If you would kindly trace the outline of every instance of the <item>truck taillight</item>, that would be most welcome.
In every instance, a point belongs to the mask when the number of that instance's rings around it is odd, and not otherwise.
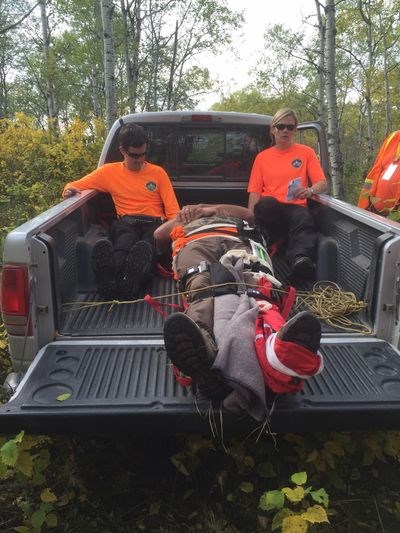
[[[12,317],[27,317],[29,308],[28,275],[27,266],[5,265],[2,272],[1,287],[1,309],[5,323],[13,323]]]

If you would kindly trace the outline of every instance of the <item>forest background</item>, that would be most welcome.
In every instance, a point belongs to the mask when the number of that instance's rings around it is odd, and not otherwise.
[[[217,54],[230,45],[232,31],[244,22],[241,13],[230,10],[224,0],[0,0],[0,244],[9,230],[59,201],[63,184],[95,168],[107,130],[117,117],[131,112],[188,109],[196,109],[205,94],[218,90],[223,94],[211,109],[272,114],[282,105],[298,109],[302,121],[319,119],[327,128],[331,168],[331,193],[355,203],[363,180],[384,137],[399,125],[399,77],[400,2],[395,0],[315,0],[315,14],[303,21],[296,33],[282,25],[266,26],[265,45],[248,85],[230,95],[214,82],[206,65],[200,62],[205,53]],[[286,435],[246,441],[193,437],[159,441],[137,435],[108,438],[8,436],[0,441],[0,476],[3,489],[0,495],[0,531],[208,531],[250,531],[280,529],[294,516],[299,528],[286,531],[326,530],[345,531],[397,531],[400,514],[400,493],[396,471],[400,454],[399,432],[347,433],[317,433],[305,436]],[[10,371],[4,326],[0,331],[0,383]],[[311,498],[304,476],[291,479],[293,473],[305,471],[308,483],[323,490]],[[307,513],[318,502],[321,510]],[[323,524],[328,516],[332,525]]]

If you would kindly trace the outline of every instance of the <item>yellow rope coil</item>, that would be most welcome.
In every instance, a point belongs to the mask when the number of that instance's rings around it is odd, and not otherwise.
[[[350,316],[366,308],[367,304],[363,301],[357,301],[355,293],[342,291],[338,285],[332,282],[318,282],[314,286],[312,291],[304,292],[298,292],[295,307],[305,306],[319,318],[333,327],[352,332],[367,334],[372,334],[373,332],[369,326],[352,320]]]

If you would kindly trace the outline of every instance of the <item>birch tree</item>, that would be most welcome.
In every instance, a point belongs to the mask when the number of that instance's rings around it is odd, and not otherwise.
[[[44,84],[43,89],[46,102],[47,114],[50,126],[58,129],[58,113],[53,80],[56,67],[53,53],[50,47],[50,30],[47,10],[48,0],[39,0],[42,33],[43,51],[43,58],[44,70],[43,74]]]
[[[116,91],[115,70],[115,57],[112,21],[114,9],[114,5],[112,0],[100,0],[101,4],[101,13],[103,33],[104,68],[105,93],[106,105],[106,124],[108,131],[111,127],[117,118]]]
[[[336,87],[335,45],[336,22],[335,21],[335,0],[326,0],[325,5],[326,29],[325,55],[326,69],[326,89],[327,103],[328,125],[328,145],[330,162],[333,196],[339,198],[343,198],[343,165],[340,143],[337,100]]]

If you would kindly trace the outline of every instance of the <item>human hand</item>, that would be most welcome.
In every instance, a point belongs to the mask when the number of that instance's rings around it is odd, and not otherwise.
[[[80,194],[81,192],[80,190],[75,187],[69,187],[63,191],[62,197],[65,198],[69,198],[77,194]]]
[[[198,218],[213,215],[215,210],[215,206],[209,206],[205,204],[197,204],[193,205],[185,205],[177,215],[177,220],[182,224],[186,224]]]
[[[297,198],[302,199],[306,199],[311,197],[312,195],[313,197],[314,192],[312,187],[307,187],[305,188],[301,187],[296,191],[295,196]]]

